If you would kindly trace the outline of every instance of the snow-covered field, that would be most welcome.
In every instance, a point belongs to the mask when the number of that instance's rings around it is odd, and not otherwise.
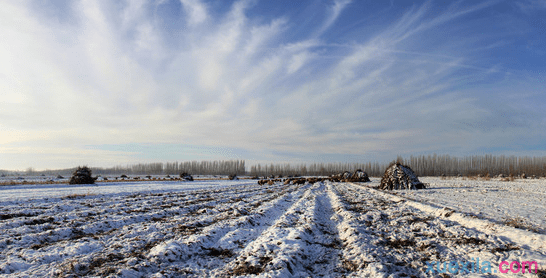
[[[422,202],[437,204],[451,208],[457,211],[498,222],[510,222],[546,234],[546,179],[516,179],[510,182],[502,181],[498,179],[484,180],[471,180],[463,178],[442,179],[438,178],[424,177],[421,181],[429,184],[429,190],[423,191],[398,191],[400,195]]]
[[[477,260],[491,262],[493,272],[502,261],[537,261],[542,270],[546,267],[545,202],[546,180],[504,182],[496,181],[444,180],[437,178],[421,178],[432,188],[421,191],[397,191],[393,194],[369,188],[379,184],[378,178],[367,184],[334,183],[330,182],[300,185],[258,185],[252,180],[229,181],[163,182],[124,182],[102,183],[90,186],[54,185],[43,184],[0,187],[0,277],[231,277],[235,276],[294,277],[435,277],[440,274],[426,272],[432,264],[452,261],[471,262]],[[505,218],[525,220],[529,230],[515,228],[505,225]],[[494,273],[493,277],[544,276],[546,272],[537,274]],[[465,277],[493,276],[481,273],[464,274],[462,270],[450,276]]]

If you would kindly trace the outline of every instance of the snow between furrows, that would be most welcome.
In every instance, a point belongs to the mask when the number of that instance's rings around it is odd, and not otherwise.
[[[424,212],[406,204],[404,200],[395,200],[385,199],[380,192],[374,191],[351,184],[332,184],[331,196],[335,200],[334,207],[339,215],[345,217],[341,223],[345,222],[347,226],[347,236],[342,234],[341,239],[347,246],[342,250],[360,250],[351,255],[350,251],[347,259],[354,259],[356,269],[361,269],[360,261],[367,265],[357,276],[362,277],[387,277],[387,275],[412,275],[418,277],[433,277],[438,274],[427,273],[427,262],[470,261],[474,258],[478,258],[482,261],[489,261],[493,269],[497,269],[501,261],[526,260],[543,262],[544,254],[530,250],[523,246],[513,245],[511,241],[493,234],[487,234],[464,226],[459,223],[439,217],[435,214]],[[465,277],[469,274],[458,273],[454,277]],[[498,277],[503,277],[502,273],[497,273]]]
[[[125,262],[142,255],[141,253],[157,242],[175,236],[171,231],[179,226],[181,222],[190,222],[198,226],[205,226],[215,215],[234,213],[245,198],[248,202],[262,202],[279,190],[279,185],[260,187],[252,185],[216,190],[202,190],[181,193],[143,194],[128,195],[111,199],[100,196],[83,197],[76,200],[68,199],[46,200],[36,208],[22,208],[23,211],[32,210],[35,215],[29,218],[17,217],[0,223],[3,227],[0,242],[3,247],[1,253],[0,273],[11,273],[22,276],[29,275],[62,275],[77,272],[83,273],[92,272],[88,269],[91,264]],[[15,206],[9,210],[15,216],[21,214]],[[108,258],[103,262],[95,258]],[[47,221],[36,221],[44,217]]]
[[[186,277],[195,277],[212,276],[216,269],[221,269],[231,258],[236,256],[239,252],[248,242],[252,242],[264,230],[271,226],[295,200],[299,199],[306,187],[292,185],[285,188],[274,199],[258,204],[251,204],[245,208],[245,212],[239,217],[231,219],[224,219],[205,228],[198,233],[163,242],[152,249],[149,255],[151,261],[158,264],[158,269],[162,269],[167,265],[172,268],[178,268],[177,272],[183,272]]]
[[[239,255],[238,259],[229,264],[218,276],[248,275],[256,274],[260,277],[319,277],[323,276],[330,277],[336,271],[339,264],[338,255],[340,245],[335,226],[331,219],[333,212],[325,192],[326,188],[323,183],[314,183],[303,195],[300,199],[296,202],[270,227],[244,249]]]

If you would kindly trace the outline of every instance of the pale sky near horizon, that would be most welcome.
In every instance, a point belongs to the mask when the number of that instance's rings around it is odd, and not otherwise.
[[[434,153],[461,156],[480,154],[546,156],[546,0],[482,1],[353,1],[347,0],[273,1],[128,0],[124,1],[66,0],[5,0],[0,3],[0,169],[55,169],[86,165],[100,167],[146,162],[243,159],[249,162],[351,162],[390,161],[396,157]]]

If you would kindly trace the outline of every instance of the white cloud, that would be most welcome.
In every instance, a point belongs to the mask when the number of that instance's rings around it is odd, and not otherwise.
[[[288,74],[292,74],[299,70],[301,68],[311,59],[313,55],[308,51],[303,51],[292,56],[290,62],[288,66],[287,72]]]
[[[546,1],[544,0],[524,0],[522,1],[517,1],[516,4],[523,12],[528,13],[542,10],[546,9]]]
[[[329,8],[327,17],[322,26],[316,32],[317,36],[319,36],[331,27],[335,22],[341,14],[344,9],[353,1],[351,0],[335,0],[333,4]]]
[[[445,54],[419,52],[419,41],[427,38],[427,32],[471,13],[490,7],[491,1],[464,8],[453,4],[443,12],[436,12],[432,2],[409,10],[392,25],[350,45],[333,44],[324,36],[350,5],[351,1],[337,1],[327,7],[325,19],[305,36],[287,40],[295,24],[287,17],[267,19],[249,14],[250,6],[246,1],[238,1],[225,12],[212,11],[213,7],[198,1],[182,0],[184,21],[190,26],[179,30],[163,30],[161,24],[169,20],[149,11],[170,2],[126,1],[120,7],[110,2],[86,0],[72,3],[71,11],[77,20],[65,26],[60,22],[46,20],[25,2],[3,2],[0,11],[0,88],[0,144],[7,146],[0,150],[13,156],[19,147],[28,156],[43,145],[48,154],[59,152],[52,160],[75,159],[70,153],[93,157],[97,162],[101,156],[108,156],[108,166],[118,156],[124,162],[132,157],[116,152],[97,152],[82,150],[82,146],[109,144],[191,144],[248,150],[269,158],[272,152],[364,155],[381,153],[386,157],[414,150],[418,152],[480,148],[510,128],[482,130],[480,123],[488,124],[496,114],[495,110],[464,85],[480,76],[484,80],[503,69],[495,65],[479,66],[461,51],[450,52],[450,41],[438,46],[447,50]],[[48,167],[22,161],[19,167]],[[13,168],[6,164],[0,164],[0,168]],[[513,113],[518,108],[507,108]]]
[[[207,20],[208,16],[207,10],[207,6],[205,4],[198,0],[180,0],[180,1],[183,5],[185,9],[187,9],[189,15],[188,18],[188,23],[193,26],[202,23]]]

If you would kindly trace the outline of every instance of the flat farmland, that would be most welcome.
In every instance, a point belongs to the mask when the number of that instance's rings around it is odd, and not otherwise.
[[[543,277],[546,264],[545,197],[546,181],[542,179],[509,182],[430,178],[421,179],[430,189],[418,191],[379,191],[373,188],[379,184],[378,178],[364,184],[322,182],[300,185],[277,183],[270,185],[259,185],[253,180],[227,181],[115,182],[86,186],[43,184],[0,187],[0,277],[317,277],[436,277],[444,274],[427,271],[432,263],[453,261],[468,262],[477,259],[490,262],[494,271],[502,261],[537,261],[542,270],[530,276]],[[494,276],[514,277],[521,274],[494,272]],[[462,271],[449,276],[467,277]]]

